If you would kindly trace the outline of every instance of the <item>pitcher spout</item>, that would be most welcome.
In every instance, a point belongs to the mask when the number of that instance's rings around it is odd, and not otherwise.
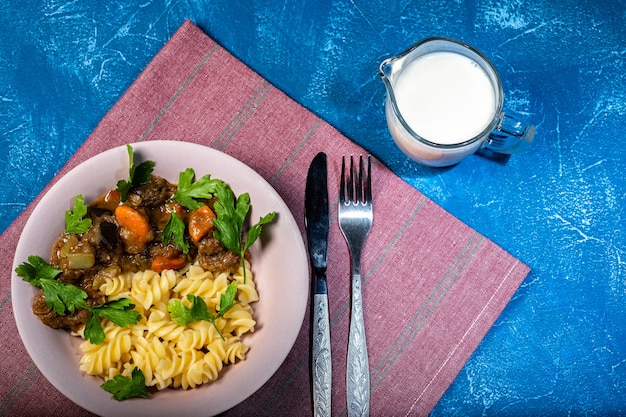
[[[397,57],[391,57],[393,58],[388,58],[381,62],[379,69],[379,74],[383,81],[388,94],[392,94],[393,92],[392,78],[393,72],[393,64]]]

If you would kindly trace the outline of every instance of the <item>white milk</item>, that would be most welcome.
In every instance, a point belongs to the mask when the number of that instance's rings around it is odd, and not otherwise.
[[[433,52],[419,57],[403,67],[394,84],[393,89],[398,108],[405,121],[418,135],[427,140],[439,144],[457,144],[473,138],[484,130],[493,119],[496,109],[496,97],[493,85],[484,70],[468,57],[452,52]]]

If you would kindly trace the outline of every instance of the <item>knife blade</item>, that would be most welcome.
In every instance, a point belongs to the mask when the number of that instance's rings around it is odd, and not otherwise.
[[[327,168],[326,153],[320,152],[314,158],[310,166],[307,177],[305,193],[305,222],[310,260],[312,272],[313,294],[311,305],[312,311],[312,348],[311,365],[313,404],[314,416],[331,416],[331,391],[332,369],[327,287],[326,275],[329,223],[329,213],[327,179]]]

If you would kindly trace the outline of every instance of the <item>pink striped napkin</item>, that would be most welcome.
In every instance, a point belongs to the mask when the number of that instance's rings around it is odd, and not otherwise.
[[[375,224],[366,244],[362,268],[364,308],[371,375],[371,415],[425,415],[432,409],[480,342],[529,271],[528,267],[432,202],[376,161],[373,172]],[[330,202],[337,201],[340,155],[367,152],[291,99],[224,50],[190,21],[186,21],[105,117],[53,182],[79,163],[103,151],[130,142],[163,139],[189,141],[214,147],[244,162],[269,181],[290,207],[304,235],[303,214],[305,175],[314,154],[324,150],[329,156]],[[21,231],[38,197],[0,238],[0,352],[0,414],[79,416],[87,413],[61,395],[37,370],[21,344],[11,312],[10,279],[13,254]],[[289,357],[264,387],[225,415],[292,415],[311,415],[309,368],[308,315]],[[345,372],[349,317],[349,259],[346,245],[335,221],[331,222],[328,277],[333,355],[333,415],[345,415]],[[336,220],[336,206],[330,210]]]

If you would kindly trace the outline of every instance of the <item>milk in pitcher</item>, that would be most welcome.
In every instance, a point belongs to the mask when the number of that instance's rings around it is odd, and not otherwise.
[[[428,141],[441,145],[458,144],[471,139],[483,132],[494,118],[497,105],[495,90],[486,72],[473,60],[463,55],[453,52],[442,51],[425,54],[410,62],[404,66],[396,81],[394,91],[398,109],[407,124],[415,133]]]

